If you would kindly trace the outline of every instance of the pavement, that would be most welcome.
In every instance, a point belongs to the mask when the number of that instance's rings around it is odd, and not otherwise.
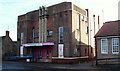
[[[41,71],[42,70],[47,71],[45,70],[49,71],[47,70],[53,70],[51,71],[56,70],[54,71],[58,70],[56,71],[60,70],[64,71],[62,70],[75,70],[73,71],[79,70],[83,70],[87,71],[91,70],[94,71],[103,70],[107,71],[105,70],[110,71],[116,70],[114,71],[120,71],[120,69],[119,65],[97,65],[99,66],[93,65],[93,64],[89,62],[90,63],[86,62],[88,63],[83,63],[69,64],[63,64],[49,63],[42,63],[28,62],[29,63],[25,62],[21,62],[7,61],[3,61],[2,64],[2,71],[7,71],[5,70],[9,71],[8,70],[14,71],[13,70],[17,71],[15,70],[23,70],[28,69],[33,70],[37,70]]]

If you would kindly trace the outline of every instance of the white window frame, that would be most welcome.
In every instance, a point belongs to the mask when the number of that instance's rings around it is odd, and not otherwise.
[[[108,54],[108,39],[101,39],[101,54]],[[106,45],[104,42],[105,45],[104,46],[102,41],[105,40],[106,41]],[[104,47],[106,51],[103,51]]]
[[[119,54],[119,38],[112,38],[112,54]],[[113,50],[115,47],[118,48],[118,52],[114,52],[114,50]],[[116,42],[116,40],[117,40],[117,41]]]

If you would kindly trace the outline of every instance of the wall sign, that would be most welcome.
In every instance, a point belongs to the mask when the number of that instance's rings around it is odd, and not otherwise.
[[[22,46],[26,47],[37,46],[41,46],[50,45],[54,45],[54,43],[48,42],[44,43],[34,43],[22,44]]]
[[[58,57],[60,58],[64,58],[63,52],[64,54],[63,47],[64,49],[64,44],[58,44]]]
[[[22,45],[26,47],[35,46],[42,46],[42,43],[31,43],[29,44],[24,44]]]
[[[23,51],[24,47],[22,45],[20,48],[20,56],[23,56]]]

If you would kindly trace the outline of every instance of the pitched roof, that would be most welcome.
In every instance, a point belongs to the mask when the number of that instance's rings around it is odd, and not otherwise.
[[[100,29],[95,36],[95,37],[99,37],[112,36],[116,36],[120,35],[120,20],[116,20],[118,21],[113,21],[105,22],[104,24]]]

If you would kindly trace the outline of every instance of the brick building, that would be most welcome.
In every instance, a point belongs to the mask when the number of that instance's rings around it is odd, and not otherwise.
[[[6,35],[5,36],[1,36],[0,39],[0,41],[1,45],[0,43],[1,48],[0,46],[1,50],[1,56],[2,58],[1,59],[5,60],[6,58],[12,56],[16,56],[17,54],[17,48],[15,44],[14,45],[14,41],[12,41],[12,40],[9,36],[9,31],[6,31]]]
[[[120,35],[119,37],[120,33],[119,30],[120,26],[119,28],[120,22],[120,20],[116,20],[118,21],[113,21],[105,22],[104,24],[95,36],[96,44],[96,58],[98,59],[97,63],[100,64],[104,64],[109,63],[107,64],[115,63],[119,63],[120,61]]]
[[[33,60],[32,58],[31,60],[41,61],[58,62],[59,59],[59,62],[64,62],[64,60],[68,60],[65,62],[75,62],[79,61],[80,58],[87,58],[92,55],[93,57],[93,53],[89,53],[89,44],[88,40],[89,36],[89,28],[87,11],[82,9],[70,2],[64,2],[62,3],[57,4],[47,7],[41,7],[37,10],[29,12],[23,15],[18,16],[17,30],[17,39],[19,43],[20,47],[20,52],[21,56],[25,56],[29,55],[33,56]]]

